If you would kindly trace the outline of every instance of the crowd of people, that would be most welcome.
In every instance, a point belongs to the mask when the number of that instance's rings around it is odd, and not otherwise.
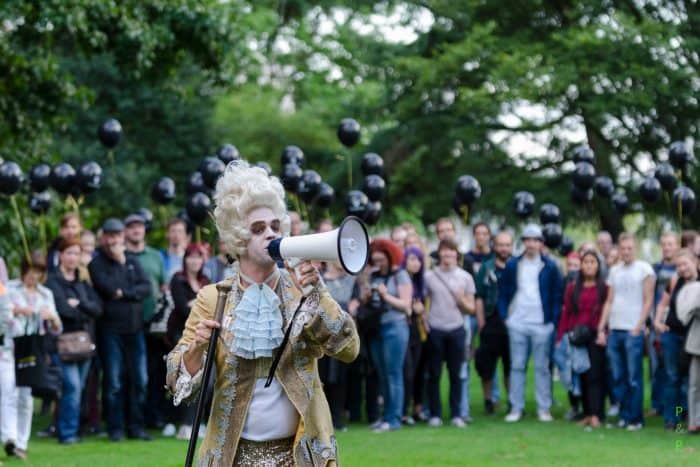
[[[623,232],[614,244],[611,234],[600,231],[595,242],[585,242],[563,259],[546,250],[540,226],[528,223],[517,236],[509,229],[493,233],[488,223],[478,222],[471,227],[473,246],[463,254],[454,221],[442,217],[435,225],[437,248],[431,251],[414,226],[407,223],[371,240],[368,265],[359,276],[351,276],[335,263],[316,264],[332,297],[354,317],[361,337],[360,356],[350,364],[326,356],[318,363],[335,430],[345,430],[346,423],[367,420],[375,432],[391,431],[423,421],[433,428],[443,424],[440,384],[445,363],[449,380],[448,403],[450,425],[462,428],[472,422],[470,407],[476,402],[469,391],[473,366],[481,382],[485,415],[501,413],[510,424],[524,418],[528,361],[533,360],[537,420],[552,422],[553,381],[559,381],[567,389],[570,407],[565,417],[593,430],[616,419],[617,425],[631,431],[642,429],[646,416],[661,415],[668,430],[683,426],[688,433],[700,433],[700,325],[698,293],[692,286],[698,279],[699,234],[666,232],[660,238],[661,259],[653,265],[638,258],[636,237]],[[147,245],[147,220],[137,214],[105,220],[95,234],[84,228],[78,215],[70,212],[61,219],[59,236],[45,253],[34,252],[22,261],[19,278],[10,280],[0,257],[0,438],[8,455],[26,458],[32,423],[32,389],[16,383],[14,343],[19,336],[42,335],[50,365],[61,369],[61,386],[55,398],[45,397],[43,410],[52,413],[52,424],[37,435],[56,437],[61,444],[76,444],[85,435],[104,433],[115,442],[127,438],[149,440],[148,428],[185,440],[202,427],[192,427],[194,406],[173,406],[164,386],[167,356],[181,337],[190,311],[201,287],[231,277],[233,259],[220,241],[215,252],[208,243],[193,242],[186,222],[176,217],[167,224],[167,248],[160,250]],[[644,413],[644,355],[648,356],[651,391],[650,411]],[[291,212],[291,235],[306,234],[298,214]],[[323,220],[313,231],[324,232],[333,229],[331,220]],[[76,348],[65,344],[78,336],[91,345]]]

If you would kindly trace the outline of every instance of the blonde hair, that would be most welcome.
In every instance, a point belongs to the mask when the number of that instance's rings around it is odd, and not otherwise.
[[[234,161],[228,164],[224,173],[217,182],[214,197],[215,206],[214,215],[219,236],[231,254],[239,258],[245,254],[251,234],[246,223],[247,216],[253,209],[263,207],[270,208],[281,223],[281,233],[285,236],[289,234],[290,228],[290,219],[287,213],[284,189],[278,178],[273,176],[268,176],[266,171],[259,167],[252,167],[245,161]]]

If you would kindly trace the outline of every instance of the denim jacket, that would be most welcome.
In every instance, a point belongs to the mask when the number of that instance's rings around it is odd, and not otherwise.
[[[580,381],[579,375],[590,369],[590,362],[587,347],[570,345],[568,336],[566,333],[557,345],[554,352],[554,361],[560,372],[560,380],[567,389],[577,396],[581,394]]]
[[[548,256],[541,254],[542,267],[539,273],[539,288],[544,316],[544,323],[553,323],[556,327],[560,314],[563,292],[563,282],[561,273],[558,266],[555,261]],[[523,256],[523,255],[511,258],[507,263],[498,284],[498,311],[504,322],[508,319],[510,305],[517,291],[517,274],[519,263]]]

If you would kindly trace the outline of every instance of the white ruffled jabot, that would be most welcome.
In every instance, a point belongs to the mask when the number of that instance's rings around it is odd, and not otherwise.
[[[273,356],[273,350],[279,347],[284,337],[283,330],[283,320],[280,308],[280,301],[276,293],[266,284],[280,272],[276,271],[273,275],[269,277],[262,283],[256,283],[241,273],[241,278],[252,285],[247,287],[240,301],[234,311],[234,317],[231,329],[234,337],[231,344],[231,350],[234,355],[246,359],[254,359]]]

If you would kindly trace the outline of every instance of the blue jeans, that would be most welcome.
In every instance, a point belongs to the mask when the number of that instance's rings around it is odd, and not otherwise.
[[[620,419],[629,424],[643,423],[643,358],[644,336],[643,332],[636,336],[631,336],[629,331],[619,330],[613,330],[608,338],[607,352],[611,367],[613,383],[612,388],[616,399],[620,404]]]
[[[387,422],[393,430],[400,428],[402,411],[404,400],[403,366],[408,345],[409,337],[409,327],[406,320],[399,320],[381,324],[379,334],[370,340],[370,349],[371,357],[378,374],[381,393],[384,400],[384,410],[383,421]]]
[[[656,332],[652,328],[646,340],[649,358],[649,370],[651,386],[651,405],[654,410],[660,414],[664,413],[664,405],[666,381],[666,372],[664,368],[664,358],[656,350],[654,343],[657,336]]]
[[[472,339],[474,335],[478,332],[478,324],[475,316],[469,315],[464,315],[465,341],[465,357],[460,369],[461,390],[460,405],[460,417],[466,420],[466,419],[470,418],[470,358],[466,354],[471,351]]]
[[[527,364],[532,352],[535,368],[535,395],[538,412],[549,412],[552,402],[552,391],[550,365],[550,356],[554,329],[552,324],[528,324],[507,322],[511,360],[509,397],[512,412],[523,412],[525,404],[525,393]]]
[[[665,377],[663,413],[665,423],[676,425],[681,422],[680,411],[687,412],[687,385],[688,383],[687,376],[681,376],[681,356],[684,351],[685,336],[679,335],[673,332],[669,331],[661,335],[663,362],[666,378]]]
[[[92,359],[88,359],[82,362],[72,363],[60,362],[63,373],[63,390],[59,404],[59,409],[57,425],[59,440],[64,440],[78,436],[80,424],[80,405],[82,392],[85,386],[87,377]]]
[[[105,402],[107,429],[109,433],[123,432],[124,428],[125,402],[125,391],[129,390],[129,434],[135,434],[144,429],[144,417],[148,378],[147,371],[147,360],[144,336],[142,331],[126,334],[117,333],[107,329],[100,329],[100,351],[104,372],[104,390],[103,395]]]

